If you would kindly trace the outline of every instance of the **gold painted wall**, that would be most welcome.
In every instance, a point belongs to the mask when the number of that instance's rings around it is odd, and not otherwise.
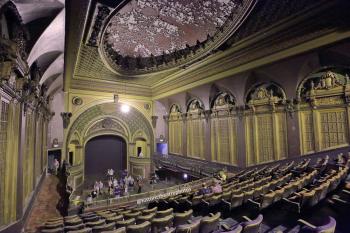
[[[173,105],[170,109],[170,114],[168,117],[168,133],[169,153],[170,153],[182,155],[183,153],[182,149],[183,131],[183,124],[182,115],[178,106],[177,105]]]

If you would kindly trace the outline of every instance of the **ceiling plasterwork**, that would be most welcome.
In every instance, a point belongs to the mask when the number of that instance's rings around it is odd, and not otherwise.
[[[214,53],[219,46],[226,41],[245,19],[255,4],[256,0],[199,0],[191,1],[173,0],[169,1],[131,0],[113,9],[97,3],[86,43],[88,45],[98,47],[103,62],[113,73],[130,76],[134,76],[153,73],[179,67],[183,68]]]

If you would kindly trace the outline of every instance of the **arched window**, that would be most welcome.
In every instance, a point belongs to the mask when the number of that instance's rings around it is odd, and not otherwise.
[[[282,159],[287,157],[287,135],[286,116],[284,104],[286,100],[285,94],[281,87],[274,83],[266,83],[253,86],[246,97],[246,103],[249,109],[246,113],[245,119],[246,143],[247,159],[248,165],[269,162]]]
[[[175,154],[182,154],[182,139],[183,123],[181,114],[180,109],[178,105],[175,104],[171,106],[170,110],[168,127],[169,129],[169,137],[168,135],[169,141],[169,152]]]
[[[187,110],[186,126],[187,140],[187,155],[193,157],[205,159],[205,147],[204,149],[205,141],[205,119],[203,110],[204,110],[203,104],[197,99],[193,99],[188,103]]]
[[[317,72],[311,74],[298,85],[297,96],[299,104],[300,133],[301,137],[300,138],[301,150],[303,154],[314,152],[341,146],[345,146],[349,144],[349,123],[348,125],[349,114],[347,110],[347,105],[349,101],[350,81],[348,76],[349,70],[342,68],[334,68],[336,67],[322,69]]]
[[[237,157],[237,117],[233,114],[235,103],[234,97],[226,92],[222,92],[217,95],[212,104],[211,125],[211,148],[212,160],[218,162],[236,165],[238,160]]]

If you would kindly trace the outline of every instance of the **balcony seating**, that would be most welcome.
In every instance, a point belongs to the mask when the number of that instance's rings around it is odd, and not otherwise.
[[[94,222],[87,222],[84,224],[88,227],[92,227],[99,226],[105,224],[105,220],[103,219],[99,219],[101,220],[98,220]]]
[[[252,220],[245,216],[242,217],[247,221],[240,223],[240,224],[242,227],[243,228],[242,233],[259,233],[260,231],[261,226],[263,219],[263,215],[259,214],[256,219]]]
[[[176,227],[176,233],[190,233],[188,232],[195,233],[200,233],[199,231],[201,223],[201,221],[199,220],[186,224],[183,224]]]
[[[116,215],[113,217],[108,217],[105,219],[107,224],[112,222],[117,223],[115,222],[123,220],[123,215]]]
[[[135,218],[132,218],[130,219],[118,221],[116,223],[116,228],[127,227],[127,226],[135,224],[136,221]]]
[[[253,208],[260,210],[261,210],[269,206],[275,201],[276,193],[272,191],[272,192],[265,194],[260,198],[255,201],[251,199],[248,200],[248,204]]]
[[[153,218],[154,218],[156,214],[154,213],[149,213],[151,214],[145,215],[137,216],[136,221],[137,224],[140,224],[146,221],[150,221],[151,222]]]
[[[138,212],[133,212],[124,214],[124,219],[126,219],[135,218],[135,219],[142,214],[141,213],[140,211],[136,211]]]
[[[216,230],[218,230],[219,224],[219,219],[221,215],[221,213],[219,212],[215,214],[211,214],[208,216],[204,217],[201,219],[200,230],[199,232],[202,233],[210,233]]]
[[[160,218],[171,215],[172,213],[173,215],[173,208],[170,208],[165,210],[159,211],[157,211],[156,214],[156,218]]]
[[[98,226],[96,226],[92,227],[92,232],[95,233],[99,233],[105,231],[113,230],[115,227],[115,223],[113,222],[111,223]]]
[[[133,225],[129,225],[127,228],[127,233],[148,233],[150,231],[151,227],[151,222],[147,221],[144,222],[140,224]]]
[[[320,226],[316,226],[304,220],[300,219],[297,221],[304,226],[301,227],[301,231],[305,231],[313,233],[334,233],[335,231],[336,226],[336,222],[334,218],[329,216],[328,222],[324,225]]]
[[[163,231],[167,228],[165,227],[172,227],[173,221],[174,216],[173,215],[169,215],[161,218],[153,218],[151,222],[151,233],[158,233]]]
[[[92,229],[90,228],[84,228],[84,229],[73,231],[69,231],[66,233],[92,233]]]
[[[193,212],[193,210],[191,209],[182,213],[176,213],[174,214],[173,225],[176,227],[183,224],[187,223],[187,221],[191,219]]]
[[[151,213],[156,213],[156,212],[158,209],[158,207],[152,207],[154,208],[150,208],[148,209],[142,210],[142,214],[145,215],[149,215]]]
[[[64,229],[65,231],[69,231],[80,230],[85,228],[85,224],[78,224],[80,225],[69,226],[65,226]]]
[[[85,223],[90,222],[94,222],[100,220],[100,216],[94,215],[92,216],[83,218],[83,222]]]
[[[46,233],[63,233],[64,231],[65,230],[61,227],[57,227],[59,228],[47,229],[41,229],[41,231],[39,232]]]
[[[109,231],[103,231],[100,233],[126,233],[126,228],[124,227],[122,227],[115,230]]]
[[[244,194],[242,193],[240,194],[235,194],[231,196],[231,200],[230,202],[223,200],[222,199],[222,204],[224,208],[225,211],[230,212],[232,209],[242,205],[243,204]]]

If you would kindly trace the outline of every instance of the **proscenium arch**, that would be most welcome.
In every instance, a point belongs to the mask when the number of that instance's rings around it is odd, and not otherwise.
[[[66,149],[67,149],[72,136],[76,132],[77,132],[84,137],[81,133],[86,132],[87,127],[94,123],[95,120],[100,117],[102,118],[105,117],[112,116],[127,125],[130,131],[130,135],[133,135],[138,130],[142,129],[149,139],[150,145],[150,151],[152,156],[154,149],[154,135],[152,125],[142,113],[134,107],[130,105],[130,111],[127,113],[123,113],[119,110],[122,104],[118,103],[109,102],[95,105],[87,109],[77,117],[75,121],[71,125],[71,126],[68,130],[66,141]],[[82,140],[84,143],[86,138],[82,138]]]

